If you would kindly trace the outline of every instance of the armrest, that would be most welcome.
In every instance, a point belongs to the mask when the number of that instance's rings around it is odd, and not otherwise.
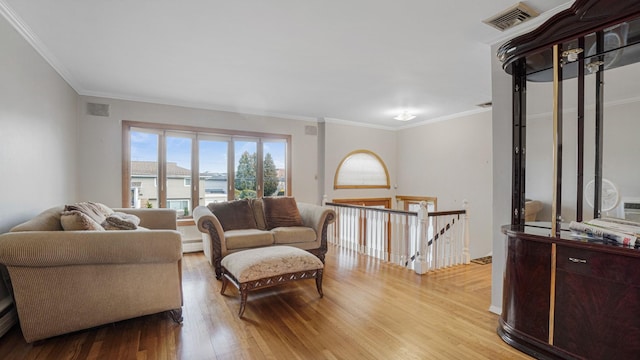
[[[201,206],[196,207],[193,211],[193,217],[195,222],[198,227],[199,231],[206,233],[213,231],[217,232],[220,240],[224,240],[224,231],[219,220],[217,218],[206,206]]]
[[[326,231],[325,227],[335,221],[336,217],[335,211],[327,207],[313,204],[298,202],[297,206],[303,221],[304,225],[313,228],[316,232],[317,236],[327,236],[323,233]]]
[[[172,230],[163,230],[137,231],[35,231],[0,234],[0,263],[10,266],[41,267],[90,264],[125,264],[178,262],[182,256],[182,246],[180,233]]]
[[[200,232],[209,235],[211,239],[211,251],[213,263],[215,270],[217,279],[221,279],[221,262],[223,251],[226,253],[226,246],[224,234],[224,231],[217,217],[210,211],[208,207],[200,205],[193,210],[193,217]]]
[[[160,208],[148,209],[150,208],[113,208],[114,211],[126,213],[134,215],[140,218],[140,226],[150,229],[162,229],[177,230],[177,214],[174,209]]]

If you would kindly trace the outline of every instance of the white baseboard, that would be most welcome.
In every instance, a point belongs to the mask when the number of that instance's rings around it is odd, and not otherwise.
[[[203,246],[202,239],[195,239],[191,240],[183,240],[182,245],[183,253],[196,252],[203,251]]]
[[[501,315],[502,309],[503,308],[493,305],[491,305],[489,309],[489,311],[495,314],[500,315]]]

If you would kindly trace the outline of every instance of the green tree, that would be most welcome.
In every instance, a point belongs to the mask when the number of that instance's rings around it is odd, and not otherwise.
[[[245,190],[253,190],[255,193],[256,187],[256,161],[257,153],[250,154],[246,150],[241,156],[238,165],[235,176],[234,185],[235,189],[242,191]]]
[[[265,157],[263,166],[264,180],[264,196],[272,196],[276,194],[277,189],[279,181],[276,167],[272,157],[270,153],[267,153]]]

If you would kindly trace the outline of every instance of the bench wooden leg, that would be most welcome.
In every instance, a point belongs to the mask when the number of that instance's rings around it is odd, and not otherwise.
[[[247,300],[249,291],[245,289],[245,290],[240,289],[241,295],[241,302],[239,312],[239,317],[242,318],[246,305]]]
[[[229,282],[229,280],[224,274],[222,277],[222,282],[220,294],[224,295],[226,288]]]

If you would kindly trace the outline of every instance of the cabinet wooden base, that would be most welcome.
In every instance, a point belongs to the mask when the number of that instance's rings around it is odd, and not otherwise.
[[[499,325],[497,329],[497,333],[507,344],[537,359],[549,360],[562,359],[579,359],[556,348],[546,343],[543,343],[514,329],[501,319],[499,319]]]

